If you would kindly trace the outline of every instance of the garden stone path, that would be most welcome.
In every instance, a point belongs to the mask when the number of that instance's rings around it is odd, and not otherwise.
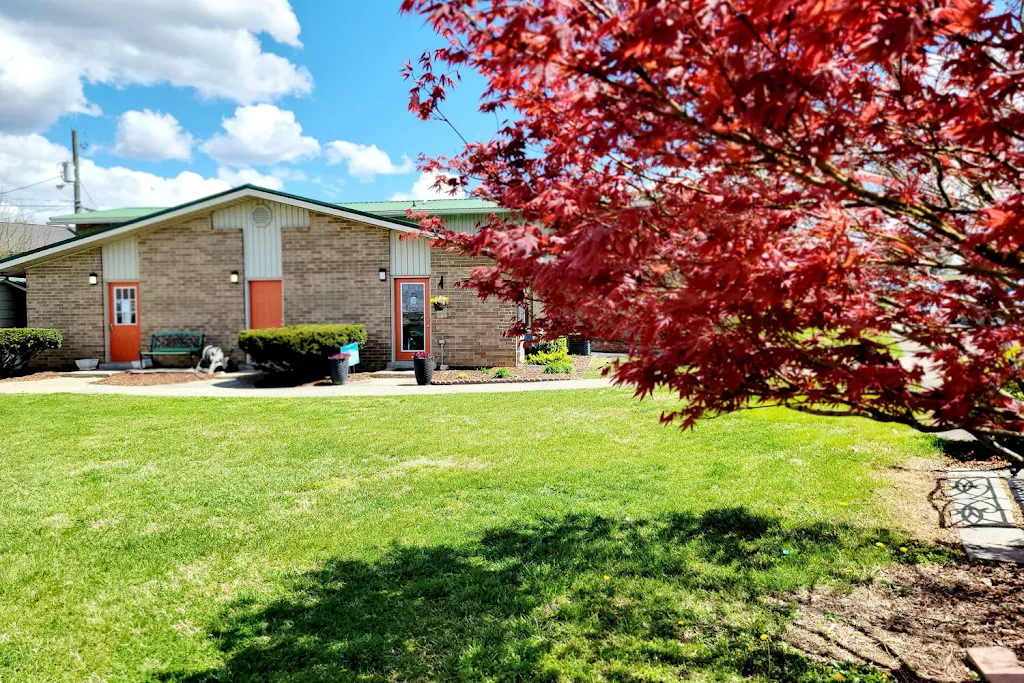
[[[1024,564],[1024,532],[1018,526],[1017,521],[1024,509],[1013,510],[1024,501],[1024,478],[1019,474],[1013,478],[1005,471],[987,471],[952,469],[947,472],[948,509],[950,525],[956,528],[968,555],[973,560],[983,560]]]

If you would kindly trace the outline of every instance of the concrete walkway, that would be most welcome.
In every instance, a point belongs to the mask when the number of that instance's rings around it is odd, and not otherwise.
[[[377,378],[357,381],[341,386],[322,386],[259,388],[252,386],[258,373],[228,373],[211,380],[152,386],[112,386],[95,384],[100,378],[68,376],[45,380],[0,383],[0,394],[40,394],[59,393],[173,397],[260,398],[315,398],[357,396],[410,396],[427,394],[492,393],[607,388],[613,385],[608,379],[584,379],[521,383],[441,385],[417,386],[414,380],[403,378]]]

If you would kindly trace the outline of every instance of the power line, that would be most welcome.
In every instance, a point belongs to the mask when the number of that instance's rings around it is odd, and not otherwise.
[[[85,186],[84,183],[81,183],[82,188],[85,192],[86,195],[89,199],[94,208],[93,209],[94,211],[97,204],[91,196],[91,195],[88,190]]]
[[[46,179],[27,185],[9,190],[4,190],[0,189],[0,194],[7,194],[18,191],[30,188],[44,183],[49,182],[60,179],[62,176],[57,176],[50,178]]]

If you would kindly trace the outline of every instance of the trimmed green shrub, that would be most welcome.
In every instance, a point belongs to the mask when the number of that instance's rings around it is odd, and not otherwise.
[[[527,357],[527,363],[531,364],[542,365],[546,367],[552,364],[557,364],[566,363],[572,366],[572,360],[568,353],[567,339],[563,337],[558,339],[547,351],[540,351],[532,354]]]
[[[547,354],[556,353],[561,349],[567,350],[567,340],[564,336],[554,340],[536,341],[531,349],[531,355]]]
[[[512,376],[512,373],[510,369],[506,367],[500,367],[494,369],[491,375],[492,378],[508,378]]]
[[[327,357],[339,351],[340,347],[351,343],[366,344],[367,336],[365,326],[353,324],[315,324],[242,331],[239,335],[239,347],[248,354],[255,365],[264,370],[275,373],[295,373],[303,376],[322,377],[328,372]]]
[[[13,376],[24,368],[28,362],[44,350],[61,348],[63,341],[63,337],[61,331],[57,329],[33,328],[0,328],[0,378]]]
[[[555,360],[545,364],[543,374],[571,374],[574,370],[574,363],[570,360]]]

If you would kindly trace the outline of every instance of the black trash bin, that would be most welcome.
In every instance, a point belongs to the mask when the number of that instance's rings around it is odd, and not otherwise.
[[[579,337],[570,337],[568,341],[568,351],[570,355],[585,356],[591,355],[590,340]]]

